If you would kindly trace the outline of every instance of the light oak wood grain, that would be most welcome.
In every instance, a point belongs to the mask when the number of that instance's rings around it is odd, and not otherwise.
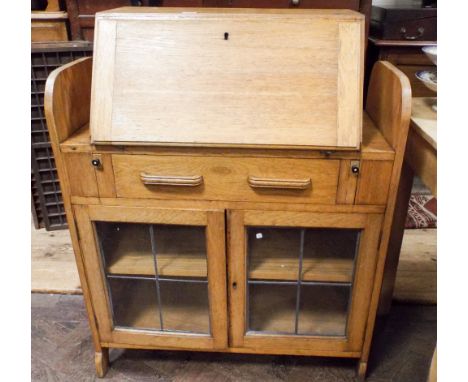
[[[115,21],[110,21],[104,22],[96,20],[94,48],[94,61],[92,73],[93,78],[91,92],[91,102],[88,120],[91,126],[97,126],[91,129],[93,137],[96,133],[94,130],[98,127],[101,134],[110,135],[112,124],[112,103],[114,86],[115,46],[116,30],[117,26]],[[100,48],[96,49],[97,45]]]
[[[67,168],[67,172],[72,175],[69,179],[70,189],[71,195],[90,197],[99,197],[98,185],[94,168],[91,164],[92,156],[91,154],[83,153],[71,153],[64,155],[64,159]]]
[[[91,61],[85,59],[58,71],[50,82],[46,99],[54,150],[64,191],[78,266],[89,311],[97,357],[96,367],[99,374],[104,373],[105,353],[109,346],[143,348],[198,349],[253,353],[319,355],[360,357],[360,374],[365,373],[386,255],[392,236],[390,230],[406,137],[408,117],[406,82],[401,74],[387,63],[379,63],[371,79],[370,96],[363,118],[364,127],[362,150],[329,153],[295,148],[261,150],[253,145],[245,148],[189,147],[152,147],[93,145],[90,140],[88,124]],[[176,327],[187,328],[194,323],[201,329],[201,317],[209,316],[211,333],[195,334],[139,330],[113,326],[102,264],[95,235],[95,221],[200,226],[205,228],[207,262],[188,265],[182,255],[178,265],[171,270],[173,276],[189,271],[208,277],[208,292],[209,306],[205,309],[194,299],[183,304],[169,303],[168,313]],[[306,320],[309,334],[297,337],[283,334],[247,333],[246,304],[246,280],[249,275],[255,279],[282,277],[291,280],[294,267],[287,257],[274,257],[274,262],[264,261],[269,257],[263,256],[248,269],[246,228],[252,226],[275,227],[306,227],[358,229],[362,231],[357,260],[351,272],[348,263],[333,255],[317,263],[306,256],[303,278],[313,280],[354,280],[346,336],[340,336],[344,315],[329,314],[328,321],[316,315],[320,312],[311,310],[313,320]],[[186,191],[164,190],[165,186],[157,185],[155,190],[149,190],[140,180],[141,172],[165,176],[187,176],[187,170],[203,177],[203,183]],[[380,199],[380,191],[371,193],[370,203],[383,203],[379,205],[336,204],[338,200],[352,204],[353,195],[367,195],[365,188],[373,186],[364,175],[386,167],[393,162],[386,200]],[[254,191],[248,184],[249,176],[279,181],[311,179],[311,188],[304,190],[276,190]],[[69,178],[79,179],[81,171],[91,171],[98,184],[91,195],[86,187],[72,196]],[[361,189],[342,173],[352,160],[369,161],[369,167],[361,167],[363,179]],[[129,315],[129,320],[148,322],[155,317],[154,310],[146,309],[147,300],[131,299],[137,313]],[[65,152],[84,158],[101,160],[102,168],[66,165]],[[353,13],[339,13],[320,16],[317,26],[331,22],[352,22]],[[244,17],[230,11],[220,18],[215,11],[208,11],[205,21],[231,20],[235,25]],[[149,263],[136,264],[141,252],[124,251],[132,261],[120,269],[150,269]],[[286,18],[291,25],[303,22],[303,15],[293,12]],[[198,254],[196,240],[186,240],[176,252],[183,252],[185,243]],[[284,14],[268,11],[274,21],[286,20]],[[252,25],[263,22],[253,12],[247,19]],[[172,22],[173,12],[164,10],[164,22]],[[258,325],[275,323],[274,317],[267,317]],[[193,21],[193,15],[183,15],[182,24]],[[284,265],[286,272],[279,273],[275,264]],[[331,337],[322,336],[324,330],[333,333]],[[147,15],[142,15],[139,22],[146,22]],[[385,186],[379,180],[375,190]],[[119,16],[110,17],[117,25]],[[322,33],[332,33],[326,27]]]
[[[171,12],[167,10],[141,13],[140,17],[128,12],[98,13],[96,17],[96,62],[94,68],[91,116],[91,137],[93,142],[117,144],[121,143],[146,145],[154,143],[187,144],[312,146],[359,148],[361,140],[363,33],[364,20],[357,14],[348,13],[335,15],[327,11],[323,16],[320,12],[264,12],[246,13],[242,11],[212,13],[175,10]]]
[[[338,68],[338,82],[337,133],[337,142],[336,146],[358,146],[361,141],[362,105],[364,54],[364,49],[365,45],[364,38],[365,34],[364,29],[364,23],[340,23],[338,27],[339,45]]]
[[[363,160],[361,163],[355,199],[355,204],[369,204],[373,205],[386,204],[388,197],[388,195],[393,166],[393,161],[371,161]]]
[[[95,363],[96,373],[99,378],[103,378],[107,372],[109,367],[109,349],[107,348],[101,348],[103,349],[99,352],[95,352]]]
[[[113,165],[115,173],[117,197],[134,198],[225,200],[274,202],[289,201],[312,203],[331,204],[335,202],[339,167],[339,160],[312,160],[268,158],[230,158],[203,156],[191,157],[189,161],[183,156],[153,156],[113,155]],[[276,183],[280,182],[285,179],[297,180],[310,179],[311,187],[303,189],[262,189],[252,188],[249,184],[249,177],[271,179]],[[141,181],[141,173],[151,174],[159,178],[177,179],[181,177],[197,178],[202,177],[204,182],[194,187],[183,187],[167,185],[149,185]]]
[[[283,211],[250,211],[231,211],[228,223],[230,230],[229,242],[230,246],[229,256],[230,302],[231,321],[231,346],[261,349],[273,347],[277,349],[284,349],[290,347],[326,351],[360,351],[363,341],[366,328],[366,319],[372,291],[372,282],[376,260],[375,253],[377,249],[380,232],[382,215],[366,214],[319,214],[300,212],[294,213]],[[290,335],[283,333],[252,333],[247,331],[248,325],[246,308],[247,300],[245,287],[250,265],[247,260],[248,251],[255,247],[250,246],[245,243],[245,229],[254,225],[257,229],[273,227],[303,227],[352,228],[362,230],[356,263],[356,271],[353,281],[353,289],[346,333],[337,336],[337,326],[333,325],[328,329],[335,331],[333,335],[326,340],[322,337],[313,334],[298,336]],[[270,320],[274,323],[273,317],[278,313],[279,331],[291,332],[284,328],[293,326],[291,312],[286,311],[270,312]],[[341,322],[338,317],[343,317],[338,314],[336,322]],[[272,328],[266,323],[268,330]],[[293,246],[290,251],[295,251]]]
[[[210,308],[210,323],[213,340],[213,348],[224,348],[228,346],[228,327],[229,319],[228,315],[227,290],[227,269],[226,252],[225,211],[209,211],[207,214],[206,239],[208,264],[208,281]]]
[[[332,351],[317,349],[307,349],[297,346],[293,347],[289,346],[282,346],[278,348],[272,346],[271,341],[266,341],[267,345],[271,345],[262,348],[230,347],[222,349],[211,348],[207,349],[203,349],[203,351],[215,353],[218,352],[238,354],[259,354],[282,355],[291,355],[314,356],[329,357],[352,358],[359,358],[361,352],[336,351]],[[114,348],[133,349],[144,349],[167,350],[175,351],[180,350],[191,350],[193,349],[181,347],[177,348],[171,347],[162,343],[158,345],[150,344],[141,345],[130,342],[108,342],[102,341],[102,346]]]
[[[339,282],[352,282],[352,277],[353,263],[352,259],[318,259],[311,258],[303,260],[303,264],[302,281]],[[249,278],[255,280],[255,279],[270,280],[288,280],[296,281],[298,276],[298,258],[277,257],[273,251],[269,257],[261,258],[250,258],[250,265]]]
[[[88,276],[84,262],[83,253],[81,249],[71,204],[71,198],[70,185],[65,161],[60,150],[60,143],[89,121],[89,112],[92,62],[90,58],[82,58],[72,63],[66,64],[53,71],[48,78],[45,86],[44,99],[44,108],[56,166],[59,176],[63,200],[73,248],[83,294],[94,346],[96,352],[101,354],[104,350],[101,346],[101,340],[94,311],[94,304],[92,300],[88,282]],[[78,104],[82,106],[78,108],[73,106]]]
[[[345,160],[340,160],[340,166],[339,181],[336,202],[338,204],[354,204],[357,184],[358,180],[358,174],[354,174],[351,169],[353,164],[361,164],[357,161]]]
[[[360,151],[342,150],[338,147],[325,148],[321,147],[311,147],[304,151],[304,146],[276,148],[270,147],[266,150],[255,145],[234,146],[228,149],[219,147],[215,145],[205,145],[201,147],[195,143],[184,145],[160,144],[156,143],[150,146],[127,146],[95,145],[91,144],[89,124],[85,124],[60,145],[63,152],[86,152],[93,151],[105,153],[153,154],[162,155],[198,155],[202,154],[224,156],[249,156],[303,158],[333,158],[348,159],[393,160],[395,153],[382,134],[364,110],[363,115],[363,138]],[[328,150],[327,156],[323,150]]]
[[[91,205],[89,206],[75,206],[75,210],[86,266],[90,273],[90,283],[92,298],[96,303],[95,311],[103,341],[122,343],[130,342],[141,346],[155,346],[162,345],[170,347],[200,349],[227,346],[226,278],[225,270],[224,255],[224,215],[223,211],[177,210],[126,208],[119,208]],[[208,270],[208,288],[206,303],[206,316],[210,321],[211,333],[189,333],[169,331],[147,330],[141,326],[150,325],[155,330],[154,319],[156,307],[148,304],[147,294],[130,293],[133,299],[136,295],[145,300],[140,303],[132,299],[122,313],[133,324],[115,328],[111,315],[110,306],[103,270],[104,268],[98,251],[99,247],[93,225],[93,221],[132,222],[172,225],[198,225],[206,227]],[[197,317],[201,317],[202,307],[193,299],[177,304],[178,299],[166,295],[168,320],[168,329],[177,330],[193,330],[189,319],[192,315],[198,328],[201,324]],[[137,313],[126,316],[132,310]],[[184,310],[185,305],[194,307]],[[165,292],[161,288],[162,298]],[[123,288],[124,292],[129,288]]]
[[[385,205],[331,205],[296,203],[244,202],[213,201],[197,200],[167,200],[149,199],[105,198],[83,197],[71,196],[72,204],[83,205],[91,205],[116,206],[127,207],[131,206],[138,207],[147,207],[182,208],[190,209],[194,208],[201,209],[217,209],[238,210],[242,209],[249,210],[261,207],[262,210],[271,211],[280,210],[284,211],[323,212],[356,213],[381,213],[385,211]]]
[[[375,322],[387,254],[400,249],[394,248],[402,241],[397,239],[401,233],[392,228],[392,223],[398,211],[395,211],[398,190],[408,134],[411,111],[411,86],[407,77],[393,65],[384,61],[375,63],[371,75],[366,104],[368,113],[395,151],[395,157],[389,189],[382,229],[382,235],[380,243],[371,299],[370,300],[369,313],[362,352],[360,360],[361,365],[367,365]],[[363,371],[361,367],[361,374],[365,375],[365,366]]]
[[[243,224],[244,215],[244,211],[228,211],[227,215],[228,231],[227,244],[228,266],[228,289],[229,312],[229,347],[244,347],[244,334],[246,330],[246,306],[245,302],[246,290],[246,258],[245,254],[246,246],[244,222]]]
[[[101,165],[95,169],[95,174],[97,182],[98,188],[99,197],[116,197],[115,185],[113,168],[112,163],[111,155],[107,154],[100,154],[94,153],[91,159],[96,159],[100,161]],[[89,166],[92,163],[88,163]]]

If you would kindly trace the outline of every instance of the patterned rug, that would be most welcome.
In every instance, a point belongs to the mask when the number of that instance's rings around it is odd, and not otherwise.
[[[414,229],[437,228],[437,201],[435,197],[426,193],[413,193],[410,198],[407,217],[406,218],[405,229]]]

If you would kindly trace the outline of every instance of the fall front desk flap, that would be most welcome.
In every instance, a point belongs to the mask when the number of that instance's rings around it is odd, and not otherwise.
[[[362,124],[362,96],[364,41],[364,17],[356,12],[345,10],[288,10],[197,8],[136,8],[127,7],[96,14],[95,45],[90,123],[92,142],[106,144],[289,147],[331,147],[355,149],[360,147]]]

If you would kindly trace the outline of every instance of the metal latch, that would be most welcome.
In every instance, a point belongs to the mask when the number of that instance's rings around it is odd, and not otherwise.
[[[351,172],[356,175],[358,175],[360,170],[360,161],[354,160],[356,161],[351,161]]]

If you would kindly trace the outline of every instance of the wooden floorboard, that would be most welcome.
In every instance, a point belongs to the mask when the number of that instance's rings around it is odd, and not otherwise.
[[[313,381],[318,382],[355,382],[355,361],[351,359],[342,359],[311,357],[270,356],[193,352],[126,350],[111,349],[111,367],[104,381],[217,382],[278,382],[282,381],[293,382]],[[31,379],[36,382],[100,381],[94,374],[94,354],[82,296],[64,295],[32,294],[32,340]],[[436,341],[436,306],[403,305],[395,304],[384,321],[379,321],[372,348],[367,382],[421,382],[426,380]]]
[[[33,292],[46,293],[81,294],[81,290],[79,278],[71,243],[70,235],[68,230],[47,231],[44,229],[37,230],[33,227],[31,231],[31,283]]]

